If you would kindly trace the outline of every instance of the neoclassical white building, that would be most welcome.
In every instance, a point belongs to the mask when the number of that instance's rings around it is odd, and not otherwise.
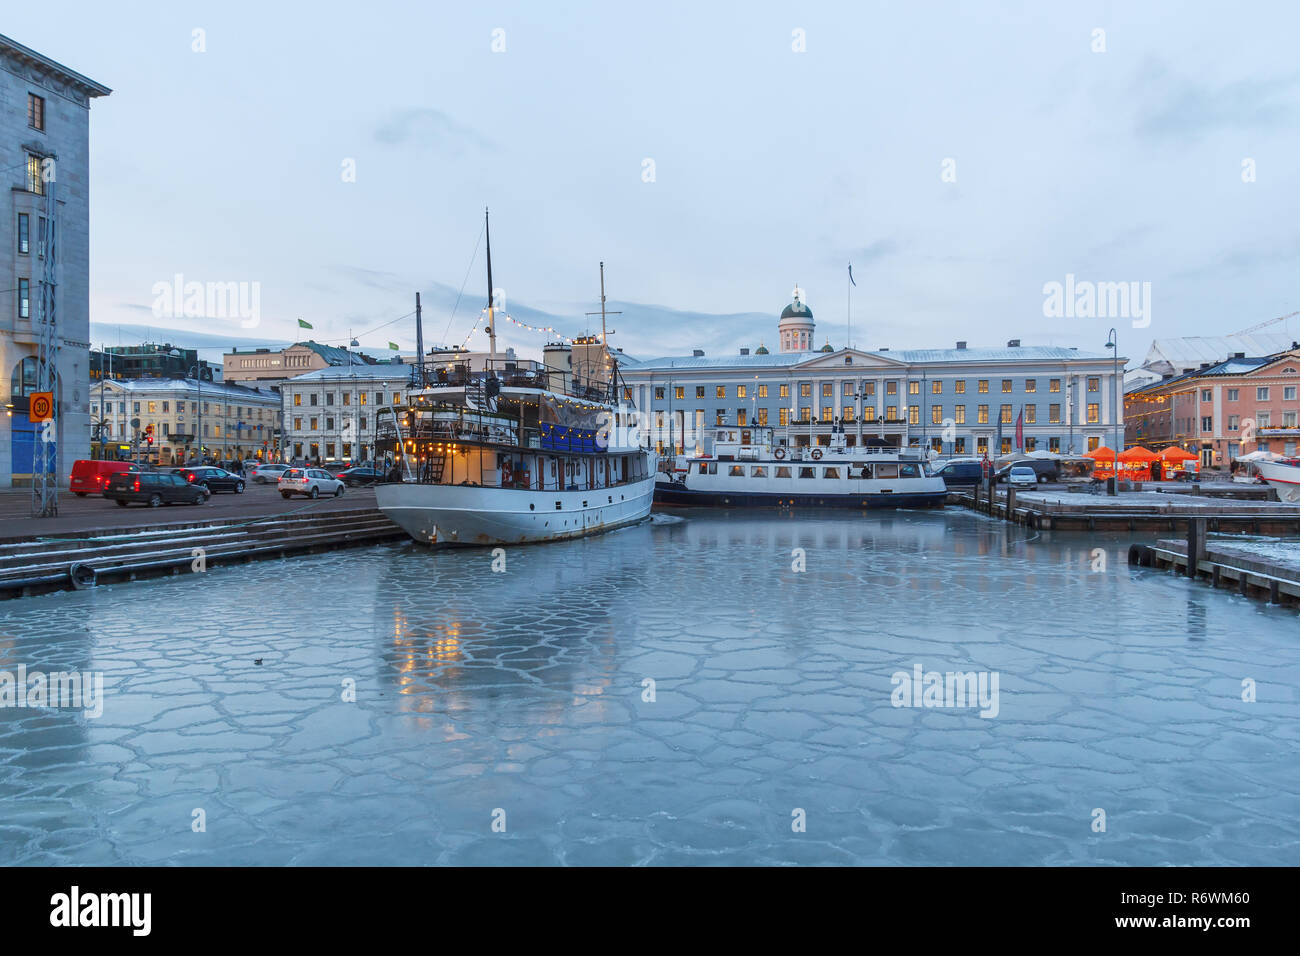
[[[829,444],[833,429],[843,428],[850,446],[878,437],[893,444],[930,446],[945,455],[996,455],[1014,450],[1017,420],[1021,422],[1025,448],[1077,453],[1114,442],[1117,429],[1122,438],[1122,382],[1116,391],[1115,355],[1053,346],[1022,346],[1016,338],[999,347],[970,347],[962,340],[950,348],[864,350],[855,348],[814,347],[814,316],[799,290],[780,314],[777,329],[778,350],[740,348],[735,355],[707,356],[703,351],[638,360],[620,359],[624,399],[651,418],[647,442],[663,451],[675,447],[680,452],[710,451],[712,431],[719,426],[775,428],[776,442],[790,445]],[[1126,359],[1118,357],[1120,379]]]

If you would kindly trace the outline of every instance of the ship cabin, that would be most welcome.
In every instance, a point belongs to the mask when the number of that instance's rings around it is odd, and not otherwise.
[[[556,389],[545,371],[520,368],[480,371],[461,369],[429,375],[423,388],[417,377],[406,406],[386,409],[377,422],[376,453],[387,458],[406,482],[531,490],[579,491],[611,488],[647,479],[647,458],[642,449],[619,440],[628,430],[600,388],[568,380]]]
[[[901,448],[871,438],[866,445],[848,446],[843,432],[834,433],[829,446],[788,446],[774,442],[774,429],[770,426],[738,427],[720,426],[715,430],[712,445],[714,454],[698,457],[676,456],[660,468],[670,479],[680,481],[688,475],[718,475],[734,478],[793,478],[830,480],[924,478],[930,475],[926,450],[918,446]]]

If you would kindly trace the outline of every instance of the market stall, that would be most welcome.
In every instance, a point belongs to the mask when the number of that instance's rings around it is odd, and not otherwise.
[[[1152,480],[1151,463],[1158,460],[1158,455],[1142,446],[1135,446],[1120,453],[1118,457],[1121,480],[1138,481],[1147,481]]]
[[[1161,462],[1160,471],[1160,480],[1176,480],[1198,473],[1198,467],[1199,457],[1194,453],[1189,452],[1176,446],[1171,446],[1160,452],[1158,456]]]
[[[1106,479],[1112,477],[1115,473],[1115,452],[1104,445],[1085,453],[1085,457],[1092,459],[1095,463],[1092,477],[1096,479]]]

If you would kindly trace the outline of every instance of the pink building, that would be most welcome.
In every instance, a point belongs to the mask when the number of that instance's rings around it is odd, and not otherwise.
[[[1177,376],[1171,376],[1126,395],[1126,445],[1141,444],[1156,451],[1174,444],[1199,455],[1203,467],[1225,467],[1234,459],[1257,449],[1294,456],[1300,440],[1300,348],[1261,358],[1247,358],[1239,353],[1223,362]]]

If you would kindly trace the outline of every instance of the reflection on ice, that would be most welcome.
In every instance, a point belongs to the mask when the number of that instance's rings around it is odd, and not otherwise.
[[[1297,818],[1300,660],[1294,615],[1125,563],[1126,539],[1031,532],[961,512],[785,514],[684,512],[596,538],[506,549],[504,572],[493,572],[491,551],[436,552],[408,545],[219,569],[202,575],[11,602],[0,609],[0,665],[103,671],[107,698],[99,721],[64,712],[0,711],[0,861],[112,863],[1294,863],[1300,860]],[[1000,701],[996,718],[971,709],[891,707],[891,674],[925,669],[998,673]],[[491,811],[507,809],[507,833],[491,832]],[[1258,701],[1241,701],[1242,679],[1258,681]],[[1105,808],[1109,832],[1093,833],[1091,812]],[[793,808],[807,812],[807,832],[791,831]],[[196,806],[206,810],[207,832],[189,827]],[[141,619],[140,607],[174,610]]]

